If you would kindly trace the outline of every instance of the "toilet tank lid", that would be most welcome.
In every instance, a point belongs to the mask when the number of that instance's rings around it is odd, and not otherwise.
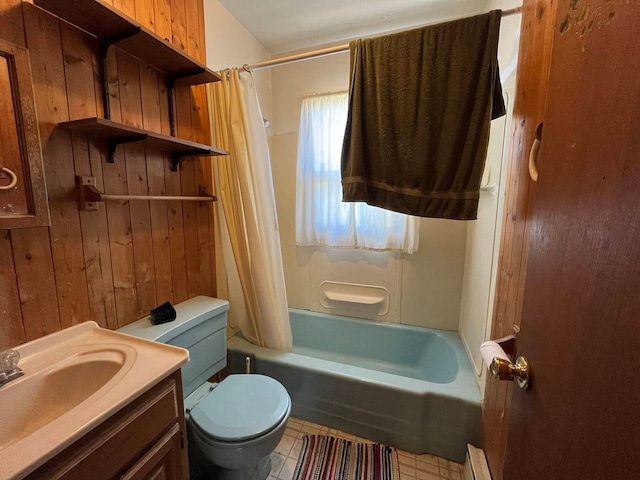
[[[205,296],[198,296],[174,305],[176,312],[176,318],[174,321],[158,325],[153,325],[149,316],[143,318],[119,329],[118,331],[138,337],[165,343],[198,324],[203,322],[215,316],[225,313],[229,308],[229,303],[227,300],[214,298]]]

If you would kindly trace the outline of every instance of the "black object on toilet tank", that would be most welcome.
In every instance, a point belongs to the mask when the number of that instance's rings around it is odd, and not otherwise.
[[[161,305],[151,310],[150,316],[152,324],[157,325],[169,322],[174,321],[177,317],[175,308],[173,306],[170,302],[166,302]]]

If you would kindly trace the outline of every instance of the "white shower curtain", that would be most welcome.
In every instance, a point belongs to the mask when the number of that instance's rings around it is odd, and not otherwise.
[[[235,317],[244,336],[255,344],[283,351],[291,350],[292,341],[284,279],[283,265],[267,138],[252,76],[244,71],[241,76],[236,69],[223,73],[223,80],[207,86],[209,109],[212,114],[212,135],[218,147],[228,150],[231,155],[213,158],[217,186],[219,218],[224,216],[224,225],[220,225],[221,251],[231,250],[233,254],[216,258],[216,263],[228,272],[219,288],[219,292],[227,290],[230,302],[230,311]],[[233,285],[234,278],[241,285],[242,296]]]

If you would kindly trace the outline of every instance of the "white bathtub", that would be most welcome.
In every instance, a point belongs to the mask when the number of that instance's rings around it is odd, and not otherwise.
[[[360,320],[294,309],[290,309],[294,345],[292,354],[255,346],[237,335],[228,341],[228,361],[231,372],[244,372],[246,356],[251,356],[253,371],[274,377],[284,384],[293,400],[292,416],[319,423],[415,453],[429,453],[460,462],[464,461],[467,443],[479,445],[481,422],[481,409],[479,393],[470,364],[456,333],[401,325]]]

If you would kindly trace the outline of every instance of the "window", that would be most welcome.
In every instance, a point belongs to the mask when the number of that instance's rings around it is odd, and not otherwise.
[[[353,248],[375,250],[389,250],[413,253],[418,249],[418,218],[370,206],[364,203],[342,203],[341,152],[347,116],[348,96],[347,92],[306,97],[302,104],[298,150],[296,201],[296,244],[301,245],[310,245],[341,248]]]

